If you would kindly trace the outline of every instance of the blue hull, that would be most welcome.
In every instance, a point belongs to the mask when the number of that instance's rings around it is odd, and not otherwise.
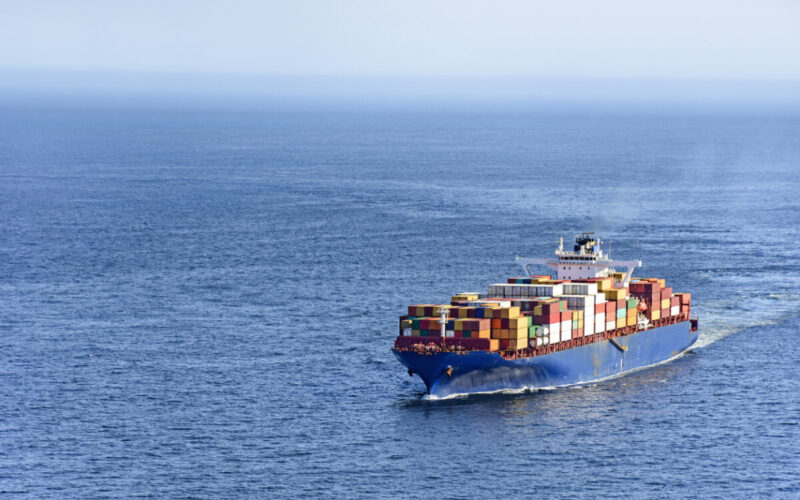
[[[615,342],[628,350],[621,349],[608,340],[603,340],[582,346],[528,358],[509,360],[504,359],[496,352],[472,351],[465,354],[448,353],[422,354],[412,351],[393,351],[401,363],[421,377],[427,388],[429,394],[441,397],[450,395],[520,389],[564,386],[590,382],[660,363],[678,355],[693,345],[697,339],[697,331],[691,331],[690,321],[686,321],[615,338]],[[451,366],[452,373],[446,373]]]

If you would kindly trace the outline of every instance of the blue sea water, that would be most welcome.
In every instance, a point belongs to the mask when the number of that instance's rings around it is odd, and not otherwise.
[[[0,115],[0,492],[10,497],[172,497],[551,498],[800,497],[800,167],[800,115],[640,113],[263,112],[5,109]],[[558,240],[584,230],[598,231],[616,257],[643,259],[642,275],[663,277],[678,291],[690,291],[702,331],[696,349],[674,362],[598,384],[547,391],[429,400],[419,379],[409,377],[389,350],[407,304],[443,301],[455,292],[476,290],[519,273],[514,256],[549,256]]]

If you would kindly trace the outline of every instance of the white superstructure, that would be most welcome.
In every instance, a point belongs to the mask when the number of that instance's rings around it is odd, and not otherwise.
[[[576,237],[576,244],[573,251],[564,250],[563,237],[559,241],[559,248],[555,251],[556,259],[536,259],[517,257],[516,262],[522,266],[528,275],[534,275],[529,266],[538,265],[546,265],[556,270],[557,274],[556,279],[561,280],[582,279],[598,277],[608,277],[618,266],[627,269],[621,285],[627,287],[629,283],[634,270],[642,265],[640,261],[619,261],[611,260],[601,249],[597,241],[592,237],[593,233],[588,232]]]

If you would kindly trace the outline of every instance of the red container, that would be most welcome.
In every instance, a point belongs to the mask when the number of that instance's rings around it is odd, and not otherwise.
[[[605,311],[605,303],[599,303],[595,305],[595,314],[604,313]]]
[[[616,300],[615,303],[616,303],[615,310],[623,309],[623,310],[627,308],[626,299],[619,299],[621,300]]]
[[[670,298],[670,303],[671,307],[679,306],[680,304],[680,298],[676,296],[674,296]]]
[[[638,282],[642,284],[642,291],[649,294],[652,293],[660,293],[661,287],[660,283],[656,281],[655,282],[647,281]]]
[[[662,300],[665,299],[671,298],[672,294],[672,289],[671,287],[667,287],[661,290],[661,296],[660,296]]]
[[[611,321],[607,318],[612,318],[610,317],[616,318],[616,301],[609,301],[605,303],[605,309],[606,317],[607,321]]]

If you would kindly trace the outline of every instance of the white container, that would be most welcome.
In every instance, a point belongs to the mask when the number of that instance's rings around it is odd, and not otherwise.
[[[412,336],[412,329],[410,328],[406,328],[402,330],[402,336]]]
[[[595,304],[595,297],[588,295],[563,295],[558,298],[566,301],[568,310],[581,310],[594,312]]]
[[[601,292],[594,295],[595,299],[595,304],[597,304],[606,303],[607,301],[606,297],[604,293]]]
[[[562,284],[553,285],[531,284],[517,284],[509,286],[513,287],[512,292],[514,297],[542,297],[546,296],[550,297],[562,294]]]
[[[678,306],[672,306],[670,309],[670,314],[671,316],[675,316],[679,314],[680,307]]]
[[[595,319],[595,333],[600,333],[604,331],[605,331],[606,322],[605,321],[605,315],[606,314],[602,313],[602,316],[598,314]]]
[[[615,321],[610,321],[606,322],[606,327],[605,331],[610,331],[616,329],[616,321],[614,320]]]
[[[454,337],[454,331],[452,330],[446,330],[445,335],[447,337]]]
[[[561,341],[565,341],[571,339],[572,335],[572,320],[569,320],[561,322],[561,333],[560,337]]]
[[[564,283],[563,286],[563,293],[570,295],[593,295],[597,293],[597,283]]]
[[[560,323],[553,323],[545,326],[547,326],[549,330],[549,343],[552,344],[558,343],[560,340]]]

